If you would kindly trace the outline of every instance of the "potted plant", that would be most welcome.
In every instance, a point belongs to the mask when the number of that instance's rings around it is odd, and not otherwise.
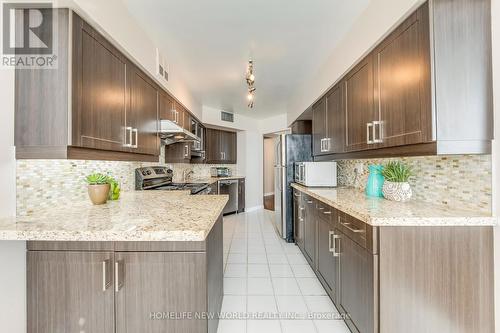
[[[110,190],[110,186],[108,176],[101,173],[92,173],[86,177],[86,181],[88,184],[88,194],[90,199],[94,205],[98,205],[103,204],[107,202]]]
[[[389,200],[403,202],[408,200],[412,197],[412,192],[408,179],[412,176],[412,172],[411,168],[401,162],[395,161],[387,163],[387,164],[382,171],[382,175],[384,176],[384,183],[382,187],[382,191],[385,198]]]

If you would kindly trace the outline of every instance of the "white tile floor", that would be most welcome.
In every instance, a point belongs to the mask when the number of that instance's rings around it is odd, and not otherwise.
[[[272,225],[273,212],[263,210],[224,217],[224,296],[221,314],[231,319],[220,319],[218,333],[350,333],[342,320],[338,319],[338,312],[298,248],[293,244],[288,244],[277,236]]]

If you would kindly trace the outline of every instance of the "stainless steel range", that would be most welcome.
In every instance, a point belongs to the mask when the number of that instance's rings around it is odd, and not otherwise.
[[[211,194],[211,189],[208,183],[175,183],[172,181],[173,175],[173,170],[162,166],[158,166],[156,167],[149,167],[137,168],[135,171],[135,190],[183,190],[190,191],[192,195],[199,194]]]

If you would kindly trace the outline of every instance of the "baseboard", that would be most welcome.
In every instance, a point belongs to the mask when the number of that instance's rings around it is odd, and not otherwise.
[[[264,193],[264,197],[269,196],[274,196],[274,192],[270,192],[268,193]]]
[[[263,205],[259,205],[259,206],[250,207],[245,209],[245,212],[248,212],[246,213],[259,210],[264,209],[264,206]]]

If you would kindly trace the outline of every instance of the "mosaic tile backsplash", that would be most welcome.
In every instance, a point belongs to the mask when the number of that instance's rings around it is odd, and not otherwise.
[[[59,205],[87,197],[87,190],[85,178],[88,174],[95,172],[108,173],[117,179],[121,185],[122,191],[132,191],[135,187],[135,169],[139,167],[157,165],[169,165],[174,171],[174,181],[181,181],[184,169],[193,170],[192,177],[198,178],[210,177],[210,168],[214,165],[192,164],[173,164],[142,162],[99,161],[81,160],[18,160],[16,168],[16,211],[18,216],[28,215],[45,208],[55,205]],[[237,174],[236,165],[226,165],[232,169],[233,174]],[[164,157],[160,155],[160,161],[164,161]]]
[[[410,179],[414,198],[428,202],[438,203],[490,213],[492,208],[492,166],[491,155],[455,155],[451,156],[409,157],[401,158],[356,160],[346,160],[338,161],[338,185],[343,186],[352,186],[364,191],[369,172],[368,166],[372,164],[385,164],[391,160],[399,160],[412,167],[414,174]],[[362,172],[356,176],[356,167],[362,165]]]

